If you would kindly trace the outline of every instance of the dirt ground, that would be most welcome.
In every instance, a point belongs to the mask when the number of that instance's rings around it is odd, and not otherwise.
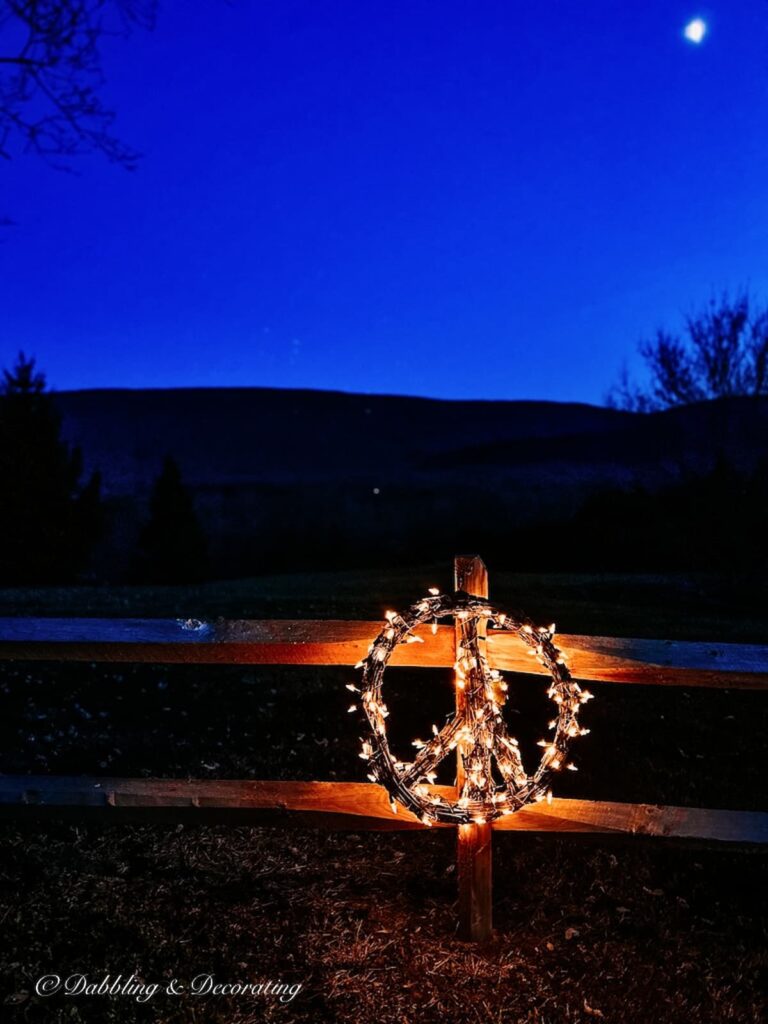
[[[3,1021],[240,1024],[262,1021],[309,1022],[603,1022],[762,1022],[768,1015],[766,859],[763,851],[648,841],[500,834],[494,838],[494,941],[476,949],[455,940],[455,856],[450,832],[370,834],[247,828],[7,823],[0,824],[0,1017]],[[348,670],[234,667],[55,665],[8,663],[0,666],[0,772],[361,780],[356,722],[346,714]],[[768,701],[759,693],[601,685],[585,714],[592,732],[574,752],[581,772],[563,779],[557,795],[764,810]],[[753,604],[740,603],[738,580],[677,578],[513,577],[491,581],[495,599],[559,622],[564,631],[766,641],[768,632]],[[424,577],[348,575],[326,579],[290,577],[182,590],[0,592],[2,614],[376,616],[448,581],[424,569]],[[450,706],[451,686],[446,672],[395,670],[388,674],[389,705],[404,742]],[[41,997],[34,990],[37,979],[48,974],[143,981],[160,987],[143,1003],[130,994]],[[544,709],[540,680],[516,677],[509,711],[531,758]],[[268,982],[302,986],[289,1001],[263,994],[191,994],[189,985],[199,975],[213,975],[213,984]]]

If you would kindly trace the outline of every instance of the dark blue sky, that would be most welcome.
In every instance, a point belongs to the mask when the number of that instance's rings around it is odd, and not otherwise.
[[[105,386],[264,385],[333,388],[456,397],[600,400],[639,338],[706,301],[713,289],[744,284],[768,299],[768,5],[762,0],[722,0],[707,7],[667,0],[646,3],[374,0],[339,2],[163,0],[157,31],[111,42],[105,53],[109,101],[118,110],[117,133],[145,154],[133,175],[93,155],[77,163],[78,175],[56,173],[30,155],[0,167],[0,211],[17,222],[0,237],[3,362],[20,347],[35,352],[56,388]],[[699,47],[685,41],[682,28],[694,16],[706,17],[710,31]]]

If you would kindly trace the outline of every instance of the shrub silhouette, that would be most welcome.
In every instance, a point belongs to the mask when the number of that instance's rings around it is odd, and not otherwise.
[[[643,386],[631,381],[625,368],[618,384],[607,396],[608,405],[642,413],[705,400],[750,395],[755,396],[768,394],[768,306],[759,306],[752,302],[747,292],[741,292],[732,298],[726,292],[718,299],[712,299],[706,308],[685,320],[685,330],[682,336],[659,329],[654,339],[642,342],[638,349],[648,371],[648,385]]]

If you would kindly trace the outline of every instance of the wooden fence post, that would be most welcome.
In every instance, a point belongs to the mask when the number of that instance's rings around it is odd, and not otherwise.
[[[484,942],[490,940],[492,933],[492,825],[467,824],[458,826],[457,857],[459,908],[459,937],[466,941]],[[479,556],[457,556],[454,560],[454,586],[456,591],[463,591],[478,597],[488,597],[488,571]],[[457,795],[463,783],[464,773],[461,742],[457,747]],[[458,652],[466,627],[457,621],[455,629],[455,647]],[[456,685],[456,710],[461,715],[464,705],[464,691]],[[476,624],[479,637],[483,640],[486,633],[486,623],[480,619]]]

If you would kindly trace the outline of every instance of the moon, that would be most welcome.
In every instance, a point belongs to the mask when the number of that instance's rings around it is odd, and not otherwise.
[[[701,18],[694,18],[686,24],[683,33],[684,37],[690,42],[697,45],[702,42],[707,32],[707,23]]]

